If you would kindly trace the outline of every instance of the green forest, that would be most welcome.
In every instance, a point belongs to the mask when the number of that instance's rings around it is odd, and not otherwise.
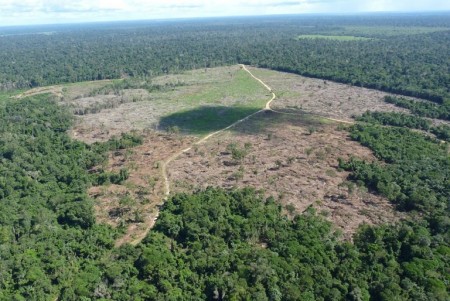
[[[390,164],[383,167],[353,160],[342,164],[358,182],[387,196],[403,210],[413,210],[424,218],[405,221],[393,226],[361,227],[352,243],[341,241],[329,223],[315,213],[313,209],[291,220],[282,213],[282,208],[272,199],[263,199],[261,193],[250,189],[227,191],[212,188],[192,195],[175,195],[165,204],[155,227],[143,242],[135,248],[127,245],[115,250],[113,240],[120,233],[112,228],[95,224],[91,202],[86,194],[86,188],[105,174],[100,171],[90,175],[89,168],[104,160],[106,151],[140,144],[140,138],[124,134],[122,138],[90,146],[70,139],[65,132],[71,119],[67,112],[45,95],[24,100],[4,102],[1,111],[1,202],[1,300],[48,300],[53,296],[59,296],[60,300],[337,300],[446,300],[448,296],[448,211],[450,163],[446,148],[407,129],[392,129],[361,125],[352,129],[352,137],[373,149],[377,156]],[[422,168],[430,170],[419,180],[413,175]],[[407,158],[403,158],[395,147],[408,147]],[[373,135],[383,135],[383,140],[372,140]],[[417,166],[410,166],[408,159],[417,162]]]
[[[355,158],[339,159],[339,168],[349,172],[349,180],[373,193],[384,196],[406,217],[396,223],[376,226],[361,225],[351,242],[344,240],[341,233],[312,208],[299,215],[289,216],[277,201],[252,188],[226,190],[212,187],[189,194],[174,194],[164,204],[154,227],[139,245],[113,246],[123,229],[96,223],[92,199],[86,194],[89,187],[106,183],[122,183],[129,175],[127,168],[114,173],[97,168],[108,159],[108,152],[140,145],[144,139],[133,132],[100,143],[88,144],[70,138],[67,132],[75,121],[68,107],[62,106],[49,94],[13,99],[2,93],[0,97],[0,301],[51,300],[143,300],[395,300],[450,300],[450,146],[450,127],[446,125],[434,125],[428,118],[449,120],[450,83],[448,50],[450,46],[450,16],[438,15],[379,17],[323,16],[234,19],[229,22],[207,21],[177,21],[165,23],[118,23],[62,26],[52,35],[18,34],[28,28],[0,28],[0,86],[4,94],[37,86],[130,76],[140,78],[192,69],[243,63],[423,98],[419,101],[401,97],[387,97],[385,101],[408,110],[412,114],[369,112],[357,117],[357,123],[348,129],[350,138],[371,150],[378,161],[370,162]],[[297,39],[299,35],[357,36],[369,39]]]
[[[23,28],[0,28],[0,59],[0,88],[5,89],[33,87],[58,83],[117,78],[128,76],[150,76],[200,68],[243,63],[361,86],[429,99],[441,103],[450,97],[450,86],[448,46],[450,42],[450,23],[448,15],[444,13],[433,15],[402,14],[390,16],[368,16],[364,18],[348,16],[301,16],[230,18],[217,22],[213,20],[158,22],[130,22],[57,26],[48,26],[34,29],[53,33],[48,35],[33,34],[33,29]],[[341,39],[297,39],[301,35],[340,36],[352,36],[370,38],[345,41]]]

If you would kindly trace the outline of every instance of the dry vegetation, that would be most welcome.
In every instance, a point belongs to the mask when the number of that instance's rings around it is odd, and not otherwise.
[[[170,165],[170,178],[174,192],[184,192],[212,186],[218,186],[226,188],[249,186],[264,190],[267,196],[272,196],[287,208],[288,213],[302,212],[311,205],[334,223],[349,238],[361,223],[375,224],[398,219],[397,215],[387,200],[372,194],[346,180],[348,173],[339,171],[337,159],[355,156],[369,160],[375,160],[370,151],[357,143],[349,140],[347,132],[341,129],[342,126],[334,123],[325,123],[308,115],[295,117],[270,113],[261,113],[245,124],[239,126],[233,131],[212,139],[181,156]]]
[[[272,105],[273,109],[288,112],[305,112],[351,121],[353,116],[360,115],[367,111],[407,112],[407,110],[399,108],[384,102],[384,97],[390,94],[376,90],[358,87],[317,79],[309,78],[293,74],[273,71],[265,69],[249,68],[251,72],[272,87],[278,98]]]
[[[140,89],[130,89],[118,91],[114,94],[77,97],[65,100],[70,105],[80,111],[88,109],[88,113],[79,116],[77,124],[72,131],[72,136],[89,143],[106,140],[112,136],[135,129],[139,130],[148,129],[155,129],[166,130],[158,127],[160,118],[178,112],[185,111],[203,106],[222,106],[227,107],[239,105],[260,106],[266,98],[266,91],[256,83],[243,71],[237,66],[189,71],[182,74],[158,77],[151,80],[151,84],[168,87],[160,91],[154,91],[150,93],[146,90]],[[249,81],[252,85],[242,85],[243,81]],[[93,113],[89,112],[89,108],[98,108]]]
[[[92,187],[89,191],[90,196],[95,199],[95,209],[98,222],[123,227],[126,234],[118,241],[117,245],[139,241],[146,232],[153,224],[158,214],[158,206],[162,204],[164,195],[164,184],[161,173],[161,163],[169,156],[184,148],[192,143],[192,138],[159,133],[150,130],[143,133],[145,143],[135,148],[117,151],[110,154],[108,166],[104,166],[104,170],[118,172],[123,167],[130,171],[130,177],[121,185],[109,185],[97,187]]]
[[[171,190],[175,192],[188,192],[209,186],[218,186],[226,188],[249,186],[264,190],[267,196],[273,196],[285,206],[287,215],[303,211],[311,205],[334,223],[349,238],[361,223],[373,224],[396,220],[400,217],[386,200],[370,193],[346,181],[347,173],[337,170],[337,159],[352,156],[375,160],[369,150],[350,140],[341,125],[305,113],[351,121],[351,117],[369,110],[390,111],[404,111],[382,101],[387,93],[262,69],[249,68],[254,74],[272,87],[278,98],[271,105],[276,110],[299,114],[294,116],[266,112],[256,115],[252,119],[193,148],[169,164],[168,168]],[[72,132],[73,137],[88,142],[103,141],[114,135],[132,130],[144,131],[144,145],[135,148],[111,154],[108,170],[118,170],[126,166],[130,172],[130,178],[122,185],[112,185],[92,188],[89,193],[96,201],[97,221],[123,227],[126,234],[116,244],[137,242],[153,224],[163,199],[163,182],[160,168],[162,162],[177,152],[191,145],[197,138],[187,135],[171,135],[158,132],[159,118],[178,112],[188,111],[205,105],[229,107],[244,104],[262,107],[267,98],[267,91],[259,83],[255,86],[243,81],[248,80],[238,66],[196,70],[177,75],[169,75],[152,79],[151,84],[170,88],[150,92],[144,89],[130,89],[98,94],[109,82],[72,85],[60,90],[63,94],[62,101],[83,114],[77,116],[78,121]]]

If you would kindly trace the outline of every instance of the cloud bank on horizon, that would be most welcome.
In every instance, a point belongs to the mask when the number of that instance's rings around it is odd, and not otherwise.
[[[0,26],[34,24],[43,24],[100,21],[158,19],[252,15],[285,14],[320,13],[349,13],[395,11],[433,11],[450,10],[450,1],[446,0],[349,0],[249,0],[166,0],[80,0],[76,1],[62,0],[0,0]]]

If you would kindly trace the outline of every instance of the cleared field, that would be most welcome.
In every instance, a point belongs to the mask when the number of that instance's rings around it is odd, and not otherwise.
[[[344,35],[301,35],[296,38],[300,40],[305,39],[324,39],[328,40],[347,41],[356,41],[373,40],[370,38],[360,37],[356,36]]]
[[[214,129],[223,127],[263,107],[267,96],[267,91],[238,66],[209,69],[195,70],[181,74],[164,76],[152,79],[151,84],[164,87],[164,89],[150,92],[144,89],[130,89],[119,91],[115,94],[99,95],[76,99],[69,101],[72,106],[86,107],[86,104],[97,103],[100,109],[94,114],[79,115],[79,122],[72,132],[72,136],[87,142],[103,141],[112,136],[135,129],[139,130],[148,129],[168,130],[175,129],[186,134],[203,135]]]
[[[387,200],[369,193],[346,181],[348,173],[339,171],[337,159],[355,156],[370,160],[375,160],[370,151],[357,143],[349,140],[346,131],[339,130],[337,124],[323,121],[319,118],[307,115],[299,116],[290,116],[268,112],[258,114],[244,124],[239,125],[235,128],[198,146],[182,155],[170,165],[169,174],[174,192],[188,192],[211,186],[217,186],[228,188],[249,186],[264,190],[267,197],[272,196],[292,212],[302,212],[312,206],[334,223],[349,238],[361,223],[375,224],[395,220],[399,217]]]
[[[450,28],[442,27],[430,27],[410,26],[406,27],[392,26],[344,26],[343,29],[345,34],[359,36],[357,35],[382,36],[395,36],[406,35],[423,34],[441,31],[448,31]]]
[[[144,131],[144,144],[132,149],[120,150],[110,154],[108,165],[104,170],[117,172],[122,168],[127,168],[131,175],[123,185],[107,185],[90,188],[89,194],[95,201],[95,210],[97,222],[108,224],[115,227],[123,227],[124,235],[116,242],[117,246],[127,243],[137,242],[144,237],[148,229],[152,227],[159,212],[158,206],[162,205],[164,198],[164,183],[161,173],[161,162],[181,149],[191,144],[194,138],[149,131]]]
[[[408,111],[384,102],[384,97],[391,94],[375,90],[358,87],[317,79],[309,78],[293,74],[274,71],[265,69],[253,68],[249,68],[249,70],[268,84],[274,90],[277,95],[277,99],[272,104],[273,109],[285,112],[296,113],[306,112],[328,117],[352,121],[352,117],[359,115],[367,111],[407,112]]]
[[[137,243],[143,238],[158,216],[158,206],[162,204],[164,199],[164,184],[162,170],[162,163],[176,153],[192,144],[198,136],[227,126],[235,121],[263,108],[267,99],[267,91],[245,71],[237,67],[210,70],[194,71],[187,74],[156,78],[152,84],[172,88],[167,90],[152,92],[141,89],[126,89],[114,94],[109,93],[86,97],[76,97],[64,102],[74,107],[89,108],[94,104],[100,107],[116,103],[112,109],[101,109],[98,113],[79,116],[79,124],[73,129],[74,136],[88,142],[102,140],[116,133],[132,130],[142,130],[144,137],[144,144],[135,148],[112,153],[106,171],[117,171],[124,167],[131,172],[129,179],[121,185],[109,185],[90,188],[89,195],[95,200],[96,221],[123,228],[125,234],[116,242],[117,246],[127,243]],[[174,129],[175,125],[183,133],[195,134],[197,136],[161,133],[143,126],[147,124],[138,122],[147,117],[145,112],[153,113],[151,121],[162,129]],[[126,127],[122,125],[114,132],[102,124],[99,129],[100,116],[111,119],[110,113],[117,114],[122,122],[128,122]],[[91,132],[85,131],[83,136],[78,136],[80,129],[87,119],[94,121]],[[167,116],[162,116],[163,108],[175,112]],[[142,98],[136,102],[128,102],[128,99],[136,97]],[[110,87],[104,86],[96,90],[109,91]],[[129,108],[135,115],[126,114],[125,108]],[[101,131],[105,131],[105,135],[98,136]],[[161,101],[156,107],[155,100]],[[118,103],[117,98],[122,99]],[[155,108],[160,110],[154,112]]]
[[[264,190],[267,196],[272,196],[285,206],[287,215],[302,211],[312,206],[334,223],[349,238],[361,223],[375,224],[398,220],[402,215],[395,212],[387,200],[357,187],[346,180],[348,173],[338,170],[337,159],[353,156],[375,161],[369,150],[350,140],[342,125],[322,117],[352,121],[352,116],[361,114],[367,110],[394,111],[405,111],[382,101],[387,93],[257,68],[248,68],[253,74],[271,87],[277,97],[271,104],[272,109],[293,115],[280,114],[269,111],[263,111],[242,123],[198,145],[192,145],[201,136],[223,128],[263,107],[271,95],[265,87],[238,66],[194,71],[155,78],[149,84],[159,89],[137,88],[120,90],[114,83],[85,89],[83,98],[75,95],[68,87],[63,102],[79,108],[97,108],[98,112],[78,116],[79,122],[73,130],[73,136],[88,142],[103,140],[115,134],[132,130],[143,131],[144,145],[132,149],[111,154],[108,170],[118,170],[125,167],[130,171],[130,178],[122,185],[113,185],[91,188],[90,194],[96,201],[97,221],[124,228],[125,234],[116,244],[139,242],[153,224],[164,197],[162,163],[175,154],[182,153],[166,166],[171,192],[189,192],[209,186],[218,186],[229,189],[236,187],[249,186]],[[188,152],[180,152],[192,146]]]

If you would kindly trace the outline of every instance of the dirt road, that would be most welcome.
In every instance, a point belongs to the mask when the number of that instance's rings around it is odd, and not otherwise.
[[[269,111],[280,114],[301,116],[299,114],[277,111],[271,108],[271,104],[277,97],[270,86],[257,77],[250,71],[245,67],[247,66],[240,64],[241,68],[249,74],[253,78],[260,83],[271,93],[271,97],[266,103],[264,108],[257,111],[239,120],[220,130],[211,133],[207,135],[199,140],[195,142],[189,147],[181,150],[170,157],[163,162],[161,166],[161,173],[163,178],[164,184],[164,200],[165,202],[171,193],[170,182],[168,174],[168,168],[171,162],[175,160],[183,154],[191,150],[194,146],[199,145],[207,141],[212,137],[232,128],[241,123],[260,113],[265,111]],[[150,225],[144,233],[139,234],[135,240],[133,240],[132,244],[135,245],[142,241],[153,226],[159,216],[159,212],[158,212]],[[354,124],[352,122],[320,116],[322,118],[333,121],[338,122],[349,124]]]
[[[168,178],[167,169],[168,165],[182,154],[189,151],[196,145],[203,143],[212,137],[233,127],[239,124],[255,115],[267,110],[274,111],[270,108],[270,104],[276,97],[276,96],[272,89],[260,79],[254,76],[246,67],[246,66],[241,64],[242,69],[248,73],[252,77],[263,85],[272,95],[271,99],[266,102],[265,108],[257,111],[243,118],[222,129],[209,134],[201,139],[193,143],[191,147],[184,149],[172,156],[162,163],[162,174],[164,179],[165,187],[165,193],[166,199],[170,194],[170,182]]]

